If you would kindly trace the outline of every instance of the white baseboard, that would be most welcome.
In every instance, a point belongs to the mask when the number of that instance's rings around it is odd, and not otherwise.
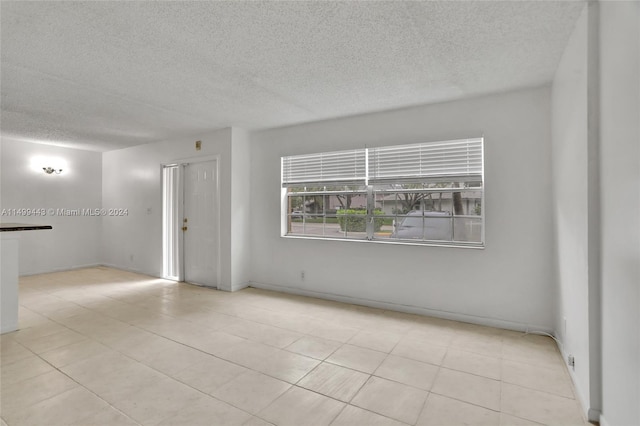
[[[151,277],[162,278],[160,275],[146,271],[135,268],[125,266],[106,263],[104,263],[97,266],[102,266],[106,267],[125,271],[135,273],[151,276]]]
[[[0,328],[0,334],[3,334],[11,332],[18,330],[18,324],[16,323],[12,324],[2,324],[2,326]]]
[[[251,281],[248,286],[262,289],[318,298],[388,310],[433,317],[511,330],[525,332],[538,331],[551,334],[554,331],[546,327],[532,324],[527,324],[493,318],[477,316],[438,310],[412,305],[407,305],[341,295],[326,292],[322,292],[281,285],[264,283]]]
[[[592,409],[590,407],[587,414],[587,418],[589,422],[601,422],[602,416],[602,414],[600,410]]]
[[[242,283],[232,284],[231,292],[233,292],[241,290],[245,288],[250,287],[251,283],[249,282],[246,282]]]
[[[100,263],[92,263],[94,264],[76,265],[68,267],[62,267],[32,271],[28,271],[24,273],[20,274],[20,276],[28,276],[44,274],[49,273],[69,271],[88,268],[96,267],[101,266],[105,266]]]
[[[563,343],[557,338],[556,343],[561,354],[565,367],[567,370],[572,381],[578,403],[583,414],[589,422],[599,422],[602,417],[600,410],[590,408],[590,400],[588,399],[588,395],[584,395],[581,388],[577,387],[577,381],[575,375],[575,371],[566,364],[568,355],[570,355],[565,350]]]
[[[600,426],[610,426],[609,422],[606,419],[603,414],[601,414],[599,420]]]

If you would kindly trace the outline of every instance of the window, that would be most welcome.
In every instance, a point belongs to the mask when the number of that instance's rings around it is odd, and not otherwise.
[[[439,244],[471,246],[482,246],[484,241],[484,229],[483,138],[372,148],[282,157],[283,219],[283,236],[380,241],[402,243]]]

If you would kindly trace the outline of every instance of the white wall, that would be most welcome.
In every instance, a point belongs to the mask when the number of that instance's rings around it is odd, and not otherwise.
[[[640,425],[640,123],[640,2],[602,2],[600,13],[601,97],[600,124],[601,128],[602,248],[602,322],[603,414],[601,425]]]
[[[252,219],[251,285],[335,298],[458,319],[519,329],[529,328],[550,331],[554,328],[554,286],[552,270],[552,234],[550,140],[550,91],[546,87],[460,101],[372,114],[259,132],[252,135],[251,181]],[[476,137],[483,134],[485,138],[486,176],[486,246],[484,250],[280,238],[280,156],[372,146]]]
[[[245,129],[232,128],[232,152],[231,227],[232,244],[231,249],[232,290],[237,290],[248,286],[250,278],[250,251],[251,219],[252,209],[250,193],[250,178],[251,174],[250,135]]]
[[[246,265],[248,253],[244,254],[246,236],[233,231],[235,212],[239,209],[245,213],[237,215],[245,222],[249,211],[248,206],[232,194],[232,178],[245,193],[245,201],[248,189],[243,189],[243,183],[249,180],[242,175],[250,172],[248,168],[234,168],[231,163],[233,154],[241,167],[249,159],[242,147],[248,145],[243,132],[227,128],[207,134],[149,144],[103,153],[103,204],[105,208],[127,208],[130,215],[123,217],[104,217],[102,237],[104,255],[103,260],[106,265],[140,272],[155,276],[162,276],[162,218],[161,165],[180,160],[219,155],[220,201],[220,253],[221,281],[218,287],[225,290],[246,286]],[[195,140],[202,140],[202,148],[199,152],[195,150]],[[234,136],[239,140],[238,147],[231,147]]]
[[[96,152],[9,140],[3,138],[1,148],[1,185],[0,189],[2,209],[15,209],[19,208],[34,209],[97,209],[101,208],[102,171],[101,154]],[[100,228],[101,218],[97,216],[52,216],[48,213],[47,216],[4,216],[0,219],[4,222],[33,223],[53,225],[53,230],[21,232],[19,274],[25,275],[49,272],[100,264]],[[67,164],[61,174],[46,175],[39,164],[31,164],[33,159],[38,157],[45,158],[60,158]]]
[[[589,217],[597,212],[589,210],[589,199],[598,189],[590,186],[589,158],[588,97],[592,94],[588,84],[588,39],[589,9],[585,8],[577,22],[554,77],[552,88],[552,156],[555,271],[558,288],[558,314],[555,328],[565,360],[570,353],[575,359],[575,368],[570,370],[580,401],[585,409],[594,408],[590,398],[590,373],[591,369],[590,348],[589,307],[590,299],[589,282],[598,280],[596,265],[589,265],[589,250],[598,245],[597,236],[589,231]]]
[[[128,208],[129,216],[105,218],[103,222],[103,248],[105,264],[119,268],[137,271],[156,276],[162,275],[162,216],[161,165],[188,158],[220,155],[219,173],[221,206],[227,205],[230,198],[230,149],[231,129],[226,129],[209,134],[148,144],[103,153],[103,205],[107,208]],[[221,247],[229,246],[230,234],[228,227],[221,226]],[[221,256],[221,268],[228,273],[230,260],[226,257]],[[221,224],[229,221],[229,212],[221,208],[220,215]],[[195,140],[202,140],[202,148],[199,152],[195,150]],[[229,280],[229,275],[221,277],[224,282]]]

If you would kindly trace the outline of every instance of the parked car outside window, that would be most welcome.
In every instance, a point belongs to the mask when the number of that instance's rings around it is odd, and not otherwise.
[[[449,212],[425,211],[409,211],[406,216],[398,221],[390,238],[404,239],[445,240],[452,240],[452,214]]]

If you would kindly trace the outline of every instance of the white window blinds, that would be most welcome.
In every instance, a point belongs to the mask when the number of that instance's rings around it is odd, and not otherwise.
[[[396,182],[401,181],[430,178],[444,179],[451,178],[458,180],[481,179],[483,168],[483,138],[470,139],[383,147],[369,149],[368,155],[369,167],[369,183],[378,183],[392,181]]]
[[[282,157],[282,185],[286,187],[291,185],[334,184],[370,184],[390,182],[399,183],[405,181],[430,179],[437,180],[482,180],[483,168],[483,138],[470,139],[380,147]]]
[[[366,179],[366,149],[360,149],[352,150],[282,157],[282,186],[305,184],[309,185],[318,183],[325,184],[329,183],[336,184],[364,184]]]

